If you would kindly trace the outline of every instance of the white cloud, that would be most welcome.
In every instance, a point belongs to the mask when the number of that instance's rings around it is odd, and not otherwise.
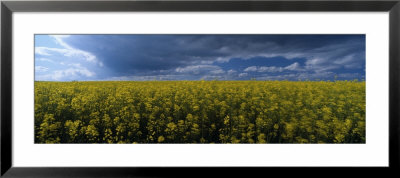
[[[272,67],[261,66],[263,67],[259,67],[257,71],[260,72],[282,72],[283,70],[283,68],[281,67],[270,66]]]
[[[283,57],[289,60],[301,58],[306,60],[304,68],[297,68],[301,66],[294,63],[294,66],[288,66],[282,70],[299,71],[306,71],[321,72],[336,69],[341,67],[350,68],[362,68],[365,57],[365,51],[359,50],[360,46],[364,45],[362,40],[356,41],[350,40],[341,43],[329,44],[316,48],[312,48],[305,46],[303,47],[289,44],[285,45],[273,43],[251,43],[247,46],[243,48],[243,46],[239,46],[235,48],[235,46],[225,46],[219,49],[220,52],[224,52],[227,56],[217,58],[216,62],[229,62],[230,59],[237,58],[247,60],[256,57],[264,57],[268,58],[279,57]],[[246,72],[271,71],[279,71],[282,69],[276,68],[262,68],[261,71],[253,65],[250,69],[249,67]],[[359,51],[358,53],[354,53],[354,51]]]
[[[73,48],[62,40],[65,38],[71,37],[69,36],[71,35],[48,35],[53,38],[54,38],[57,44],[59,44],[64,47],[68,49],[73,49]]]
[[[67,64],[67,66],[72,66],[78,68],[82,68],[82,65],[79,63],[70,63],[72,64]]]
[[[350,79],[354,78],[355,79],[361,77],[361,78],[365,78],[365,76],[361,74],[357,73],[343,73],[336,75],[340,78]]]
[[[233,59],[233,56],[229,56],[227,57],[218,57],[216,60],[216,62],[222,63],[229,62],[232,57]]]
[[[190,65],[192,66],[180,67],[176,68],[175,71],[179,73],[194,74],[208,73],[215,74],[221,74],[225,72],[225,71],[220,68],[219,66],[211,65]]]
[[[244,69],[244,72],[282,72],[284,69],[282,67],[270,66],[261,66],[259,67],[255,66],[251,66]]]
[[[126,76],[112,77],[104,79],[107,81],[141,81],[158,80],[184,80],[185,78],[185,76],[183,75],[147,75],[143,76]]]
[[[45,72],[49,70],[49,68],[41,66],[35,66],[35,71],[40,72]]]
[[[89,77],[94,77],[96,74],[93,72],[84,67],[79,64],[67,64],[68,68],[61,70],[57,70],[50,72],[45,75],[35,75],[35,79],[38,80],[49,80],[53,81],[72,80],[80,80],[84,79],[81,77],[91,78]],[[37,66],[36,65],[35,70],[43,70],[47,71],[47,69],[40,67],[42,66]]]
[[[208,73],[213,74],[221,74],[225,73],[225,71],[221,69],[214,69],[216,70],[212,70]]]
[[[257,66],[249,66],[251,67],[247,67],[247,68],[243,70],[246,72],[255,72],[259,69],[258,68]]]
[[[244,69],[244,72],[256,72],[263,73],[267,72],[271,73],[288,71],[305,71],[298,62],[296,62],[292,64],[285,67],[267,66],[251,66]]]
[[[303,70],[298,62],[296,62],[290,65],[285,67],[284,69],[292,71],[302,71]]]
[[[310,68],[313,68],[317,66],[325,63],[325,59],[316,57],[315,58],[309,59],[305,62],[306,66]]]
[[[361,68],[365,67],[363,65],[364,63],[359,58],[363,59],[364,58],[359,56],[361,55],[351,54],[346,56],[345,56],[335,61],[334,60],[334,64],[340,65],[345,66],[343,67],[350,69]]]
[[[241,73],[237,76],[241,77],[245,77],[248,76],[248,73]]]
[[[53,72],[53,74],[52,79],[57,80],[61,80],[65,78],[69,78],[69,79],[82,76],[87,77],[91,77],[95,75],[96,74],[92,72],[85,68],[67,68],[69,69],[62,70],[58,70]]]
[[[53,63],[54,61],[50,59],[46,58],[38,58],[35,60],[40,61],[49,62]]]
[[[214,63],[214,61],[211,61],[204,60],[200,61],[200,65],[201,64],[209,65]],[[198,61],[193,61],[193,63],[196,63]]]
[[[231,69],[227,71],[228,75],[231,75],[236,73],[238,71]]]
[[[35,47],[35,54],[47,56],[51,56],[53,52],[54,53],[58,53],[63,55],[67,57],[80,57],[89,62],[92,62],[98,64],[101,68],[104,64],[96,59],[98,58],[93,54],[89,52],[82,50],[74,48],[65,42],[64,39],[69,37],[69,35],[50,35],[55,41],[58,44],[64,48],[60,48],[40,47]]]
[[[76,49],[65,49],[59,48],[41,47],[35,47],[35,53],[40,55],[51,56],[53,52],[54,53],[58,53],[63,55],[67,57],[81,57],[85,59],[87,61],[97,63],[97,61],[96,56],[88,52]]]
[[[265,75],[257,77],[255,78],[258,80],[322,80],[331,78],[336,74],[332,72],[328,72],[310,73],[304,72],[302,73],[296,73],[277,75]]]
[[[35,47],[35,54],[47,56],[48,56],[52,55],[50,54],[47,52],[46,53],[47,47]]]
[[[355,55],[353,54],[349,55],[348,55],[341,58],[333,62],[333,63],[343,65],[341,64],[346,64],[351,62],[355,60],[354,59]]]

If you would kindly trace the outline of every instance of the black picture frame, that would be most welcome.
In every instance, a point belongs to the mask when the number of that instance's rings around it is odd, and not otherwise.
[[[284,0],[278,1],[274,0],[260,1],[115,1],[108,0],[104,1],[1,1],[1,8],[1,111],[1,176],[8,177],[112,177],[177,176],[184,173],[188,176],[227,174],[258,174],[265,175],[275,171],[285,174],[292,173],[298,176],[312,174],[310,168],[304,171],[299,171],[297,167],[287,167],[235,168],[221,167],[217,168],[207,167],[198,168],[136,167],[68,167],[56,168],[52,167],[38,168],[25,168],[13,167],[12,162],[12,50],[12,24],[13,12],[77,12],[142,11],[177,11],[181,12],[188,11],[224,11],[228,12],[243,11],[285,11],[308,12],[326,11],[339,12],[389,12],[389,109],[389,167],[362,167],[342,168],[357,174],[368,175],[371,171],[384,172],[397,172],[399,167],[399,148],[400,88],[399,84],[400,78],[400,0],[366,0],[362,1],[344,0],[335,1],[331,0],[308,0],[296,1]],[[315,169],[326,170],[325,174],[340,175],[344,172],[333,170],[338,168],[324,168]],[[289,169],[297,171],[287,171],[282,169]]]

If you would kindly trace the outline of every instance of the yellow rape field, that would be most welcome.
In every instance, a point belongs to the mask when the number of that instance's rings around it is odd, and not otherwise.
[[[35,82],[35,143],[365,143],[365,82],[350,81],[193,81],[100,81],[98,82]]]

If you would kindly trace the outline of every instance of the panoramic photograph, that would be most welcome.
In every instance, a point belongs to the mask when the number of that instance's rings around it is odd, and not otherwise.
[[[365,34],[81,34],[66,35],[36,34],[34,45],[35,76],[34,89],[34,143],[39,144],[87,144],[91,143],[112,144],[306,144],[366,144],[366,81],[365,74],[366,54]]]

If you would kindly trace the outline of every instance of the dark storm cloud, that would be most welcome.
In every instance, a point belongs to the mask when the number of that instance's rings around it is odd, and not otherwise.
[[[73,35],[62,40],[74,48],[95,54],[98,60],[102,62],[107,69],[111,71],[109,77],[150,76],[181,76],[179,78],[199,78],[204,77],[208,74],[225,78],[240,79],[238,75],[249,76],[243,73],[260,72],[273,73],[266,77],[277,76],[284,71],[284,75],[301,76],[312,73],[330,73],[334,70],[338,72],[343,69],[355,69],[358,74],[363,75],[365,67],[365,35],[359,35]],[[263,58],[267,59],[279,57],[288,60],[291,65],[281,66],[274,65],[264,66],[239,66],[231,65],[231,69],[224,69],[223,64],[229,65],[231,59],[249,60],[256,58]],[[233,73],[227,70],[238,71]],[[251,67],[246,71],[242,70]],[[228,75],[236,75],[228,77]]]

